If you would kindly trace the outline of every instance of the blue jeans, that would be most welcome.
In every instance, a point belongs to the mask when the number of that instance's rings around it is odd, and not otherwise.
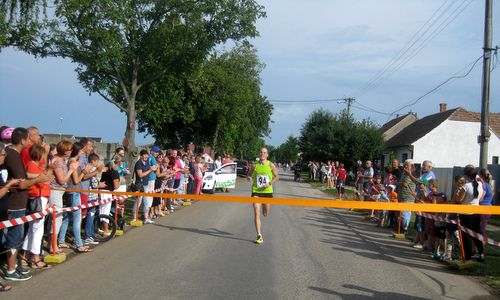
[[[410,211],[403,211],[402,214],[402,222],[401,227],[402,225],[402,230],[407,230],[410,223],[412,212]]]
[[[66,233],[68,228],[69,220],[72,219],[72,223],[74,239],[76,247],[83,247],[83,242],[81,238],[81,209],[70,212],[64,213],[61,227],[59,233],[59,244],[64,244],[65,240]],[[81,205],[81,199],[79,193],[70,193],[71,197],[71,206]]]
[[[14,226],[7,228],[7,232],[5,234],[5,238],[4,249],[16,249],[20,248],[23,242],[24,236],[24,230],[25,224],[19,224],[21,225]],[[7,212],[9,220],[25,216],[27,211],[25,210],[16,210]]]
[[[93,207],[89,207],[87,210],[85,227],[85,231],[84,238],[86,239],[95,237],[94,224],[93,226],[95,216],[96,214],[96,208],[95,206]],[[88,204],[98,201],[96,200],[87,202],[90,203]]]

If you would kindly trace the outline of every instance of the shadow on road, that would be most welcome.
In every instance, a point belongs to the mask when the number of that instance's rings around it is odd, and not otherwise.
[[[326,294],[338,296],[342,299],[358,299],[356,300],[363,299],[399,299],[422,300],[428,298],[424,298],[406,295],[406,294],[391,292],[381,292],[374,290],[354,285],[348,284],[344,284],[343,287],[349,289],[371,294],[372,295],[353,294],[343,293],[332,290],[326,288],[316,287],[310,286],[309,289]]]
[[[176,230],[189,232],[197,234],[210,236],[228,239],[236,240],[245,241],[253,243],[255,241],[251,240],[245,239],[235,237],[234,238],[232,233],[222,231],[215,228],[210,228],[205,230],[197,228],[191,228],[183,227],[171,226],[159,224],[153,224],[153,226],[162,227],[171,230]]]

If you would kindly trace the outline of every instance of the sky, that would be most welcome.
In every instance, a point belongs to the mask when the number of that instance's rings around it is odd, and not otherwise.
[[[344,1],[320,0],[312,1],[284,0],[258,0],[265,8],[267,17],[256,22],[261,36],[250,41],[256,46],[261,60],[266,66],[262,73],[261,93],[274,104],[270,136],[265,138],[268,144],[278,146],[290,135],[299,136],[301,127],[312,112],[321,107],[336,114],[347,105],[336,100],[351,97],[356,99],[351,111],[356,119],[368,118],[381,126],[390,119],[389,113],[419,98],[452,76],[464,75],[478,61],[466,78],[453,80],[399,113],[403,114],[411,111],[422,117],[438,112],[440,102],[447,103],[448,108],[462,107],[479,113],[481,105],[482,60],[477,61],[482,55],[484,28],[484,1],[480,0]],[[74,70],[77,65],[60,58],[36,59],[24,53],[8,48],[0,51],[0,123],[14,127],[35,125],[44,133],[70,133],[81,136],[102,136],[106,142],[121,142],[124,136],[126,117],[114,106],[95,94],[90,95],[79,83]],[[498,68],[491,72],[490,111],[500,113],[500,72]],[[493,46],[500,45],[500,19],[500,5],[493,3]],[[152,137],[139,134],[136,143],[142,145],[153,142]],[[326,102],[307,103],[309,100],[331,100]],[[276,101],[300,101],[300,103],[284,103]]]

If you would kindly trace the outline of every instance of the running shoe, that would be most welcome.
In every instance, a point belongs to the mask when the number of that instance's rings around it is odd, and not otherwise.
[[[32,276],[28,274],[25,275],[16,270],[14,273],[10,274],[6,272],[5,275],[4,279],[7,281],[25,281],[31,279]]]
[[[413,248],[419,249],[423,249],[423,246],[421,244],[417,243],[413,245]]]
[[[148,220],[147,218],[144,222],[144,224],[154,224],[154,221],[148,218]]]
[[[29,274],[31,270],[29,267],[26,267],[21,264],[18,264],[16,267],[16,271],[22,274],[23,275]]]
[[[263,239],[262,235],[258,235],[255,241],[255,243],[259,244],[263,243]]]
[[[91,237],[86,239],[84,241],[85,246],[86,245],[97,245],[100,243],[96,241]]]

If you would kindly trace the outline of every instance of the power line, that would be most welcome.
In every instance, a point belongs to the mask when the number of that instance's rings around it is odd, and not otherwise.
[[[334,98],[332,99],[322,99],[302,100],[268,100],[273,104],[308,104],[321,103],[330,102],[343,101],[346,99],[344,98]]]
[[[438,35],[445,29],[474,1],[472,0],[459,10],[461,5],[468,0],[464,0],[444,21],[426,38],[424,40],[420,46],[412,51],[403,61],[399,62],[392,71],[379,80],[376,85],[372,85],[371,88],[378,86],[383,81],[391,76],[399,70],[418,54],[422,50]],[[366,91],[362,92],[365,93]]]
[[[427,92],[426,93],[407,104],[390,113],[390,114],[389,118],[396,113],[404,109],[414,105],[419,102],[419,101],[425,97],[438,89],[442,86],[454,79],[458,79],[467,77],[470,74],[477,64],[483,57],[483,55],[482,55],[476,59],[472,64],[472,65],[468,71],[463,75],[454,75],[450,77]]]
[[[386,64],[382,70],[378,72],[366,83],[358,90],[363,90],[367,89],[372,85],[384,74],[398,61],[399,61],[404,54],[417,42],[420,40],[433,25],[442,15],[442,14],[425,30],[423,34],[414,41],[413,41],[434,17],[449,0],[445,0],[442,4],[432,15],[413,35],[407,42],[390,61]],[[453,2],[446,8],[448,9],[453,3]]]
[[[426,35],[454,4],[453,2],[447,6],[445,10],[428,26],[423,33],[419,35],[417,39],[408,47],[405,45],[397,56],[386,65],[386,67],[375,76],[369,83],[364,85],[360,90],[358,97],[362,95],[371,89],[377,86],[382,82],[391,76],[405,65],[419,53],[424,48],[465,10],[474,0],[470,0],[467,4],[467,0],[463,0],[444,20],[439,23],[429,35]],[[446,0],[419,30],[414,36],[415,37],[428,22],[433,19],[433,18],[446,3]],[[417,45],[416,48],[412,49],[422,38],[424,38],[422,42]],[[409,42],[414,38],[412,37]],[[410,53],[405,56],[408,52]]]

